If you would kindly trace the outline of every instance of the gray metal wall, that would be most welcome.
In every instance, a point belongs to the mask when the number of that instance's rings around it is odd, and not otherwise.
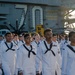
[[[62,32],[61,28],[64,28],[64,26],[61,22],[61,17],[59,16],[60,12],[59,11],[59,7],[54,7],[41,5],[40,6],[43,10],[43,16],[44,28],[52,28],[54,32]],[[12,31],[14,30],[7,24],[10,22],[12,26],[13,24],[14,28],[16,25],[16,21],[18,18],[18,23],[19,23],[21,19],[22,13],[24,10],[22,9],[17,9],[15,8],[15,4],[7,3],[0,3],[0,11],[1,9],[0,13],[0,17],[3,16],[1,17],[5,17],[5,20],[4,18],[2,19],[0,18],[0,25],[7,25],[10,29]],[[32,8],[37,5],[28,5],[28,9],[26,17],[24,24],[25,22],[25,24],[23,28],[24,31],[29,31],[27,32],[32,31],[32,23],[33,25],[32,20],[33,20],[32,17]],[[38,25],[40,21],[39,20],[40,17],[37,17],[39,16],[39,12],[37,10],[37,13],[36,11],[37,15],[35,14],[36,16],[37,21],[38,19],[37,23]],[[60,27],[60,31],[59,29]]]
[[[31,3],[40,4],[51,5],[60,6],[61,4],[61,0],[0,0],[2,2],[13,2],[26,3]]]

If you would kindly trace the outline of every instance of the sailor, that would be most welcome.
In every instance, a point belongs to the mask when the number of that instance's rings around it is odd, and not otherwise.
[[[64,46],[70,43],[69,39],[68,41],[68,36],[64,34],[62,34],[61,37],[61,42],[59,43],[60,45],[61,54],[62,56],[62,51]]]
[[[59,62],[61,68],[62,63],[62,59],[60,50],[60,46],[57,40],[57,35],[55,34],[53,34],[52,38],[52,42],[57,45],[58,49],[58,53],[60,58],[58,60],[60,59],[60,64]]]
[[[24,34],[20,34],[19,37],[18,48],[25,43],[24,38]]]
[[[34,41],[35,40],[35,36],[36,32],[32,32],[34,33],[31,33],[32,40],[30,41]]]
[[[6,33],[5,36],[6,41],[3,41],[0,45],[0,65],[2,65],[2,70],[3,68],[4,75],[14,75],[15,71],[16,57],[17,46],[14,44],[13,45],[12,38],[12,33]]]
[[[35,38],[34,42],[33,40],[31,44],[35,46],[37,48],[39,46],[40,42],[40,35],[37,33],[35,33],[35,37],[33,38]]]
[[[41,42],[37,51],[37,55],[36,55],[37,56],[37,60],[39,60],[42,61],[42,75],[58,75],[56,68],[57,69],[57,64],[58,63],[56,57],[58,53],[58,48],[56,44],[52,43],[52,30],[51,29],[47,29],[44,31],[45,40]],[[36,74],[39,75],[39,69],[38,68]],[[39,63],[38,66],[39,66]],[[39,68],[39,67],[38,67]],[[61,74],[60,75],[61,75]]]
[[[58,45],[58,46],[60,49],[59,44],[57,40],[57,35],[55,34],[53,34],[52,39],[53,42]]]
[[[35,35],[34,39],[31,44],[34,46],[35,46],[36,50],[38,48],[41,41],[40,40],[40,35],[37,33],[35,33]],[[39,71],[41,75],[42,69],[42,63],[40,61],[40,66]],[[39,63],[39,59],[38,62],[36,59],[36,68],[37,70],[38,66],[37,64]]]
[[[60,48],[59,44],[57,40],[57,35],[55,34],[54,33],[52,37],[52,41],[56,46],[57,44],[58,50],[57,48],[58,54],[56,56],[58,64],[57,66],[57,70],[59,73],[59,75],[60,75],[61,71],[62,63],[62,59],[61,55]],[[59,68],[59,69],[58,70],[58,68]]]
[[[75,75],[75,32],[73,31],[69,33],[69,36],[70,44],[66,45],[63,50],[63,54],[65,55],[63,55],[62,64],[62,75]]]
[[[17,67],[18,71],[18,74],[21,75],[35,75],[36,73],[35,69],[36,71],[35,67],[35,63],[36,53],[36,48],[32,45],[31,44],[31,35],[27,33],[27,34],[24,35],[25,44],[24,42],[23,46],[22,44],[18,50],[19,51],[18,54],[18,59],[19,57],[18,62],[19,62]]]
[[[13,43],[18,46],[19,39],[18,38],[18,34],[14,34],[13,39]]]

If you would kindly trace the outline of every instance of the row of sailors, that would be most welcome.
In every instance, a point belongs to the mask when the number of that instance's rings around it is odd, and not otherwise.
[[[70,50],[70,47],[69,49],[67,44],[62,46],[62,44],[60,44],[60,48],[58,42],[56,40],[56,36],[52,37],[52,30],[50,29],[46,29],[44,32],[44,36],[45,38],[41,41],[39,41],[39,36],[37,33],[35,36],[35,40],[31,42],[31,35],[29,34],[25,34],[24,36],[24,40],[21,41],[17,43],[15,43],[15,38],[12,42],[12,35],[11,33],[7,33],[5,36],[5,39],[7,40],[2,41],[0,45],[0,69],[1,67],[0,73],[5,73],[4,74],[5,75],[40,75],[41,71],[42,73],[42,75],[73,75],[75,74],[74,69],[75,69],[74,65],[75,65],[74,59],[75,55],[74,54],[74,50]],[[70,40],[70,42],[69,46],[74,45],[75,36],[75,32],[71,32],[69,36]],[[75,48],[74,46],[72,47]],[[60,50],[61,48],[61,52]],[[1,75],[3,74],[1,74],[0,74]]]

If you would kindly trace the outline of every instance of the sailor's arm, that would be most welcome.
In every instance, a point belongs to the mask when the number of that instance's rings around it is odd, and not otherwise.
[[[39,46],[37,50],[36,61],[36,75],[40,75],[39,74],[40,62],[42,62],[42,50],[40,46]]]

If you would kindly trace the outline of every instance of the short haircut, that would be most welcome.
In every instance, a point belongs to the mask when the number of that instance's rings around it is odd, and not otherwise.
[[[39,35],[39,33],[35,33],[35,36]]]
[[[14,34],[14,38],[16,36],[18,36],[18,34]]]
[[[20,34],[19,37],[22,37],[23,35],[24,34]]]
[[[35,32],[30,34],[32,35],[30,36],[34,36],[38,33]]]
[[[52,29],[48,29],[44,30],[44,35],[48,32],[50,32],[48,31],[52,32]]]
[[[25,39],[29,36],[31,35],[28,33],[27,32],[24,36],[24,40]]]
[[[62,37],[66,36],[64,35],[66,34],[61,34]]]
[[[71,31],[69,34],[69,38],[71,38],[75,33],[74,31]]]
[[[7,36],[9,34],[13,34],[10,32],[8,32],[4,35]]]

